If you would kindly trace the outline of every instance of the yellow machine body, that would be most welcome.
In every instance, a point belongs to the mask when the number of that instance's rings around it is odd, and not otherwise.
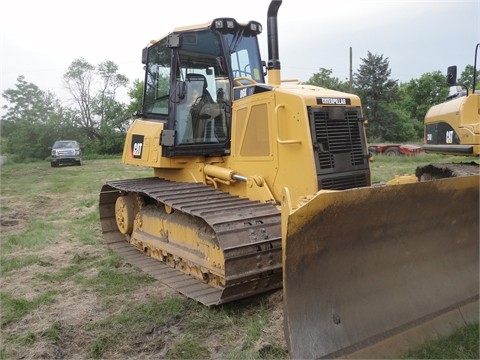
[[[425,115],[424,122],[424,147],[425,152],[465,156],[480,156],[480,91],[475,91],[476,83],[475,84],[477,52],[480,44],[477,44],[475,54],[473,81],[473,88],[448,97],[445,102],[432,106]],[[450,66],[447,71],[447,85],[451,86],[464,87],[457,83],[457,66]]]
[[[264,202],[280,203],[283,186],[288,185],[294,202],[318,192],[312,141],[307,107],[317,106],[317,98],[349,98],[352,107],[360,108],[361,104],[358,96],[307,85],[280,85],[270,92],[254,95],[234,103],[232,113],[231,155],[207,157],[202,156],[166,158],[162,156],[160,137],[165,124],[144,119],[137,119],[130,128],[127,135],[122,161],[126,164],[153,167],[155,176],[175,181],[204,183],[234,195]],[[144,137],[141,158],[136,158],[131,154],[132,135],[140,135]],[[231,177],[234,173],[248,178],[246,182],[236,181]]]
[[[173,269],[177,273],[168,284],[184,294],[207,305],[219,304],[282,287],[282,277],[280,209],[283,189],[288,186],[292,202],[300,204],[321,189],[334,190],[370,186],[371,180],[363,116],[360,99],[355,95],[281,79],[279,61],[274,50],[268,65],[268,82],[264,77],[265,70],[260,57],[257,36],[263,30],[259,22],[251,21],[242,25],[231,18],[219,18],[205,24],[177,28],[160,39],[150,42],[141,55],[146,73],[142,113],[137,116],[127,133],[122,160],[124,164],[153,168],[153,178],[110,181],[103,186],[100,196],[100,217],[105,241],[139,267],[155,258],[146,271],[159,274]],[[276,13],[281,1],[271,1],[268,18],[269,32],[276,34]],[[142,253],[147,260],[135,256]],[[274,49],[276,40],[270,40]],[[166,276],[158,275],[164,282]]]
[[[131,263],[189,297],[206,305],[218,305],[284,286],[285,334],[292,358],[308,358],[353,356],[377,343],[401,344],[398,335],[423,323],[449,324],[449,313],[461,313],[466,320],[478,315],[478,175],[420,182],[398,177],[390,186],[372,187],[364,119],[359,96],[280,79],[276,15],[282,0],[272,0],[268,10],[269,62],[261,62],[257,38],[263,29],[258,22],[241,24],[230,18],[219,18],[202,25],[178,28],[147,46],[141,54],[146,76],[142,112],[136,117],[127,134],[122,160],[124,164],[153,168],[152,177],[109,181],[101,188],[99,210],[105,243]],[[478,97],[461,103],[455,100],[440,111],[432,110],[429,116],[436,119],[444,112],[458,120],[459,134],[463,138],[476,133],[470,145],[472,153],[478,150]],[[263,76],[268,69],[268,82]]]
[[[424,148],[427,152],[457,155],[480,155],[480,94],[469,94],[471,95],[461,97],[433,106],[427,113],[425,119],[425,143]]]

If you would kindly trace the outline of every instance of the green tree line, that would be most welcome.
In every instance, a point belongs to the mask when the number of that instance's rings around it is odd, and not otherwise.
[[[362,58],[358,70],[353,74],[352,85],[349,80],[341,81],[339,78],[332,76],[332,69],[321,68],[305,83],[335,90],[357,94],[361,98],[364,115],[368,119],[367,132],[368,142],[379,142],[383,141],[394,142],[423,141],[423,124],[424,118],[429,108],[434,105],[445,101],[450,90],[446,83],[445,75],[440,71],[429,72],[422,75],[417,79],[413,79],[403,84],[391,78],[391,70],[389,64],[389,59],[383,56],[367,52],[367,56]],[[472,65],[467,65],[457,81],[469,89],[473,89],[473,79],[474,69]],[[476,88],[480,88],[477,74]]]
[[[18,162],[49,158],[49,148],[56,139],[75,139],[83,145],[84,153],[91,156],[117,154],[122,152],[125,135],[136,113],[140,111],[143,91],[143,82],[137,79],[131,84],[126,76],[119,73],[119,67],[112,61],[106,60],[94,66],[81,57],[73,60],[63,76],[64,83],[74,102],[68,105],[63,104],[54,93],[42,90],[36,85],[27,81],[23,75],[18,76],[15,86],[2,92],[2,96],[7,102],[2,108],[4,112],[0,122],[0,153],[10,155],[13,160]],[[333,76],[331,69],[320,68],[318,72],[313,74],[306,83],[336,90],[357,94],[361,98],[364,114],[368,120],[367,135],[369,141],[420,141],[423,137],[423,119],[429,107],[445,100],[449,92],[444,75],[439,70],[427,73],[406,83],[400,83],[392,78],[388,58],[368,52],[361,62],[351,81],[343,81]],[[467,65],[458,82],[472,89],[473,82],[473,66]],[[118,91],[127,88],[129,99],[129,103],[123,103],[118,100]]]
[[[10,159],[19,162],[49,158],[50,148],[56,140],[63,139],[77,140],[81,143],[85,154],[92,156],[118,154],[122,152],[125,135],[135,115],[141,108],[143,84],[137,79],[129,89],[129,79],[124,75],[120,74],[118,66],[110,60],[106,60],[94,66],[82,58],[77,58],[72,62],[63,76],[64,83],[71,96],[73,102],[67,105],[62,103],[55,94],[49,91],[43,91],[36,85],[27,81],[23,75],[18,76],[14,87],[3,91],[2,96],[6,101],[6,105],[2,106],[4,113],[0,122],[0,154],[9,154]],[[118,100],[118,91],[128,88],[129,103],[125,104]]]

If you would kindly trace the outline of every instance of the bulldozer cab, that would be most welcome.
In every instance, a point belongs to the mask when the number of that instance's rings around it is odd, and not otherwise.
[[[230,140],[232,97],[232,87],[243,82],[264,83],[263,69],[258,45],[257,36],[261,31],[261,24],[252,21],[243,25],[238,23],[233,19],[214,19],[208,24],[175,30],[164,38],[144,50],[143,59],[146,66],[146,72],[143,108],[143,115],[165,123],[161,138],[163,156],[168,157],[191,155],[220,156],[230,154]]]

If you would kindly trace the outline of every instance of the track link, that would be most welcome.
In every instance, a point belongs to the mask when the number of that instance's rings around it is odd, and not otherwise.
[[[275,206],[233,196],[201,183],[183,183],[153,177],[127,180],[109,181],[101,189],[99,206],[102,231],[106,244],[131,264],[137,266],[147,273],[183,294],[209,306],[229,302],[281,287],[282,283],[282,261],[280,212]],[[210,227],[216,236],[215,240],[224,255],[224,278],[221,286],[214,287],[194,277],[183,272],[177,267],[173,267],[149,256],[146,250],[139,249],[128,242],[130,238],[118,230],[115,214],[115,204],[119,196],[133,193],[139,195],[149,203],[159,207],[168,206],[175,212],[180,212],[193,219],[192,223]],[[200,253],[195,266],[201,267],[205,262]],[[181,254],[179,246],[179,252],[170,254],[177,257]],[[161,247],[162,239],[154,239]]]

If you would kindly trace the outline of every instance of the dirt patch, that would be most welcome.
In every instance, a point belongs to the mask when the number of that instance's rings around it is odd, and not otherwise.
[[[11,235],[12,233],[19,232],[24,229],[26,222],[28,218],[27,214],[24,212],[15,211],[11,211],[6,213],[0,214],[0,232],[5,235]]]

